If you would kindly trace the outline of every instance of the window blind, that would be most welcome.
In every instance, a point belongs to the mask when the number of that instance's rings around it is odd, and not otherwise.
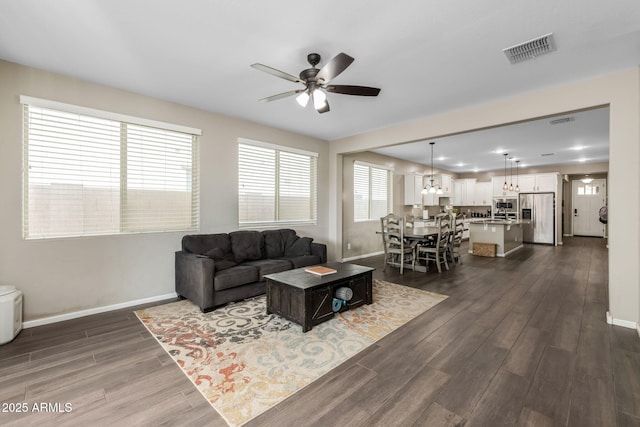
[[[317,154],[287,150],[287,148],[263,143],[252,143],[244,140],[238,144],[238,169],[239,186],[238,190],[239,210],[239,227],[255,227],[273,225],[309,223],[314,225],[317,220]]]
[[[391,170],[385,168],[358,162],[354,162],[354,182],[353,186],[354,196],[354,222],[363,221],[376,220],[385,215],[390,211],[391,197]]]
[[[198,228],[199,197],[198,174],[198,137],[191,134],[139,125],[65,111],[24,104],[24,204],[23,233],[26,238],[40,238],[114,234],[149,231],[193,230]]]

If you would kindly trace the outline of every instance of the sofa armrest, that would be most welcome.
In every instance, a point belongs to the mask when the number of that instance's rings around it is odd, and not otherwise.
[[[204,256],[180,251],[175,252],[175,287],[176,293],[180,296],[188,299],[199,306],[201,310],[205,309],[212,306],[214,289],[213,283],[215,267],[215,263],[213,259]]]
[[[311,248],[311,254],[319,256],[321,260],[321,263],[326,263],[327,261],[327,248],[325,244],[318,243],[314,242],[312,242],[310,246]]]

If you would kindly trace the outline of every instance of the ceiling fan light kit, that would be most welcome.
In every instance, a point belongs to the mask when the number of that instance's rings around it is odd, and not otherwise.
[[[340,53],[334,57],[321,68],[316,68],[322,57],[316,53],[311,53],[306,57],[311,67],[300,72],[298,78],[292,75],[265,65],[257,63],[250,65],[254,68],[291,82],[304,84],[305,88],[286,92],[261,99],[260,102],[268,102],[296,95],[296,100],[300,106],[306,107],[310,98],[312,98],[314,107],[319,114],[330,110],[329,105],[325,91],[333,93],[361,96],[376,96],[381,92],[379,88],[349,85],[329,85],[328,83],[344,71],[355,59],[344,53]]]

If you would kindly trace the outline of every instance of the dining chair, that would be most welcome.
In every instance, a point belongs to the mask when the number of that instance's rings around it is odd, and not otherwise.
[[[426,271],[428,271],[428,265],[430,261],[434,261],[440,274],[442,271],[442,265],[443,263],[447,271],[449,268],[447,260],[450,242],[450,218],[448,214],[444,215],[438,215],[436,218],[436,224],[438,228],[438,233],[435,245],[418,245],[416,248],[416,262],[425,261]]]
[[[462,263],[462,258],[459,250],[461,246],[464,230],[464,224],[462,215],[458,214],[459,215],[452,215],[451,220],[450,245],[448,252],[448,254],[452,263],[458,262]]]
[[[403,274],[405,263],[413,266],[414,260],[414,248],[406,240],[404,236],[405,224],[404,218],[393,214],[389,214],[381,219],[381,232],[383,241],[385,257],[383,271],[385,271],[387,264],[400,267],[400,274]]]

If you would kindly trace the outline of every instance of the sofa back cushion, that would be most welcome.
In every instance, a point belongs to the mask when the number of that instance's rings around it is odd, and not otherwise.
[[[286,244],[285,249],[284,256],[288,258],[295,257],[311,255],[311,244],[314,239],[307,237],[301,237],[294,235],[289,238]]]
[[[231,240],[231,248],[236,262],[240,263],[246,260],[253,260],[262,259],[263,257],[262,251],[264,242],[263,233],[256,231],[244,230],[246,231],[237,231],[229,233],[229,236]]]
[[[295,230],[289,229],[279,229],[277,230],[266,230],[262,232],[264,239],[264,257],[270,259],[280,258],[284,256],[287,242],[290,239],[296,236]]]
[[[224,255],[231,253],[231,241],[229,235],[225,233],[219,233],[216,234],[185,235],[182,239],[182,250],[186,252],[202,255],[206,255],[207,252],[218,247]]]

